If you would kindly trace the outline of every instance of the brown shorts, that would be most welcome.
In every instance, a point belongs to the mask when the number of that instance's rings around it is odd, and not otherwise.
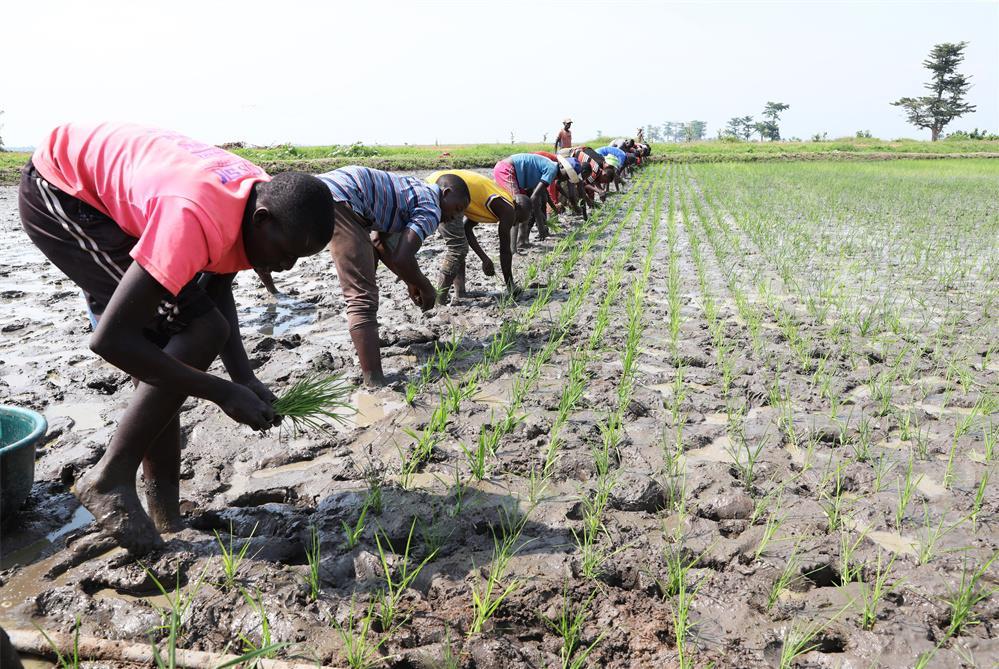
[[[30,161],[22,170],[18,199],[18,204],[23,229],[41,252],[83,291],[93,325],[103,312],[132,261],[129,252],[138,240],[128,235],[109,217],[88,204],[57,189],[45,180]],[[215,304],[199,282],[207,281],[207,275],[200,275],[184,286],[177,297],[163,300],[145,330],[147,337],[161,346],[193,320],[215,308]]]
[[[377,327],[377,315],[379,299],[376,277],[378,258],[370,237],[374,226],[372,222],[357,213],[346,203],[336,202],[335,207],[335,223],[330,248],[342,292],[347,305],[346,309],[349,329],[354,330],[369,327]],[[380,233],[384,242],[390,248],[394,248],[401,237],[396,233]]]

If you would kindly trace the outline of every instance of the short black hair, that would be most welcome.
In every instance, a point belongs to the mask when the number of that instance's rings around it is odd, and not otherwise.
[[[269,182],[261,183],[258,187],[258,203],[266,207],[270,215],[281,227],[284,233],[293,238],[305,248],[310,249],[320,248],[328,243],[332,237],[334,225],[334,199],[329,189],[320,179],[306,173],[290,171],[275,174]]]
[[[436,184],[442,188],[449,188],[459,197],[463,198],[465,202],[470,202],[470,192],[466,183],[460,176],[453,174],[445,174],[438,177]]]

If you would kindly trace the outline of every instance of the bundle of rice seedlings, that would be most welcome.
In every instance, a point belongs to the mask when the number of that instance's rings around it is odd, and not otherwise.
[[[334,423],[342,425],[347,422],[347,417],[356,412],[347,400],[352,388],[338,375],[323,376],[313,375],[297,381],[274,403],[273,408],[276,414],[290,420],[294,433],[311,431],[318,432],[329,432]]]

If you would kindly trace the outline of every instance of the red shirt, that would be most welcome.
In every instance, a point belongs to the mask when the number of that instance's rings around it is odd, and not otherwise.
[[[38,172],[56,188],[95,207],[113,219],[125,233],[138,240],[129,255],[175,297],[198,272],[231,273],[251,267],[242,242],[242,219],[253,185],[270,179],[257,165],[217,147],[199,142],[174,132],[128,124],[105,123],[97,125],[69,124],[56,128],[40,145],[31,159]]]

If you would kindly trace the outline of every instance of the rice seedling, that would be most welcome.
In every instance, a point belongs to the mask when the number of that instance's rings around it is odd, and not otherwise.
[[[999,555],[999,552],[994,554],[977,569],[971,570],[967,565],[963,568],[960,583],[956,591],[952,596],[945,600],[949,608],[948,625],[946,632],[948,638],[958,636],[968,627],[979,624],[979,620],[974,609],[981,602],[992,597],[995,593],[999,592],[999,586],[982,586],[981,582],[986,572]]]
[[[417,565],[412,564],[410,555],[412,539],[417,520],[414,516],[407,538],[405,547],[397,567],[393,569],[387,556],[386,546],[389,552],[398,554],[394,549],[388,536],[383,533],[379,539],[379,532],[375,534],[376,544],[383,575],[384,587],[379,598],[379,618],[382,630],[388,632],[395,628],[400,612],[399,608],[404,594],[426,565],[436,557],[437,551],[433,550]]]
[[[352,525],[345,521],[341,521],[341,525],[344,535],[344,545],[347,550],[351,550],[356,547],[365,528],[365,521],[369,506],[368,498],[363,503],[356,522]]]
[[[758,560],[768,547],[774,540],[774,538],[786,519],[786,514],[782,514],[782,498],[778,497],[775,505],[768,516],[760,539],[757,545],[754,555],[754,560]]]
[[[318,597],[321,591],[320,565],[321,557],[321,549],[319,533],[315,525],[310,525],[310,531],[309,544],[306,548],[306,556],[308,568],[305,574],[305,582],[308,588],[308,597],[310,601],[315,601]]]
[[[176,575],[176,582],[173,592],[169,593],[153,572],[143,565],[146,575],[153,583],[167,602],[167,607],[156,606],[161,618],[161,624],[149,631],[154,662],[159,669],[173,669],[177,667],[176,652],[179,638],[183,631],[183,619],[203,586],[208,568],[207,564],[195,581],[182,591],[180,584],[181,576],[179,571]],[[165,655],[156,642],[154,632],[164,633],[166,637]]]
[[[877,619],[878,607],[884,596],[898,585],[897,583],[890,586],[887,583],[893,565],[897,556],[893,555],[888,562],[884,565],[882,552],[879,550],[877,554],[877,561],[873,575],[873,581],[861,581],[861,594],[863,607],[861,617],[861,628],[868,630],[872,630]]]
[[[241,587],[240,591],[244,600],[247,604],[260,619],[259,632],[259,642],[256,642],[241,631],[238,639],[241,641],[244,653],[252,653],[264,659],[272,658],[276,655],[277,651],[289,645],[285,643],[276,643],[273,639],[269,618],[266,611],[260,590],[256,588],[256,596],[251,595],[246,589]]]
[[[931,561],[937,552],[937,547],[941,538],[963,524],[966,518],[961,518],[949,527],[945,527],[943,514],[935,525],[931,520],[928,505],[923,502],[924,520],[922,531],[919,536],[917,550],[917,562],[921,565],[926,564]]]
[[[991,473],[991,469],[985,469],[977,487],[976,488],[973,500],[972,509],[969,516],[972,520],[974,528],[977,532],[978,526],[978,519],[984,500]]]
[[[556,616],[552,618],[541,616],[543,622],[562,640],[559,651],[559,658],[562,669],[580,669],[586,665],[587,660],[595,648],[604,638],[606,631],[602,632],[587,646],[583,645],[583,628],[590,614],[589,606],[598,592],[594,589],[587,599],[578,606],[574,606],[566,584],[563,588],[562,601]]]
[[[800,570],[800,564],[797,557],[798,544],[795,544],[783,568],[778,576],[774,581],[768,593],[767,602],[767,610],[771,610],[781,595],[798,577]]]
[[[756,478],[756,468],[760,457],[768,441],[767,433],[752,446],[740,428],[734,435],[731,431],[729,441],[725,448],[732,461],[732,467],[735,471],[737,478],[748,493],[753,494]]]
[[[842,528],[840,531],[839,567],[840,577],[840,584],[844,586],[851,582],[862,580],[863,564],[857,563],[854,559],[857,550],[867,536],[867,530],[860,532],[854,541],[852,541],[849,532]]]
[[[347,399],[352,388],[338,375],[319,376],[313,375],[297,381],[281,395],[273,405],[274,414],[290,420],[294,432],[329,432],[334,424],[343,425],[354,411]]]
[[[224,581],[220,585],[222,589],[231,590],[236,584],[239,570],[245,558],[258,525],[256,523],[250,533],[239,549],[234,548],[233,524],[230,519],[228,544],[222,540],[217,530],[213,531],[220,550],[224,577]]]
[[[885,477],[894,469],[895,464],[888,459],[883,453],[872,465],[874,472],[873,492],[877,493],[884,489],[885,486],[884,481]]]
[[[911,500],[923,475],[913,477],[913,460],[910,456],[905,474],[905,478],[897,477],[897,501],[895,511],[895,527],[897,531],[901,531],[902,523]]]
[[[59,646],[55,643],[47,633],[32,620],[32,624],[35,628],[43,637],[52,650],[56,657],[56,666],[60,669],[79,669],[81,662],[79,647],[80,625],[80,616],[76,615],[73,628],[73,640],[71,649],[64,654],[60,650]]]
[[[809,623],[798,620],[793,621],[785,632],[783,636],[779,661],[779,669],[792,669],[796,659],[809,652],[818,648],[820,644],[817,640],[822,633],[849,608],[853,605],[852,601],[827,620]]]
[[[473,617],[468,629],[468,637],[480,633],[484,624],[493,616],[504,601],[521,586],[521,579],[513,579],[503,587],[502,583],[512,557],[522,546],[517,545],[526,517],[516,518],[501,510],[500,521],[500,532],[498,536],[495,527],[491,527],[494,545],[490,565],[484,577],[480,573],[478,578],[471,588]]]
[[[334,619],[333,624],[342,643],[343,647],[342,651],[343,659],[350,669],[369,669],[383,663],[383,659],[380,653],[380,649],[388,637],[383,637],[376,641],[372,639],[372,626],[375,619],[374,612],[374,603],[369,603],[363,614],[355,612],[355,602],[352,596],[347,616],[343,624]]]

